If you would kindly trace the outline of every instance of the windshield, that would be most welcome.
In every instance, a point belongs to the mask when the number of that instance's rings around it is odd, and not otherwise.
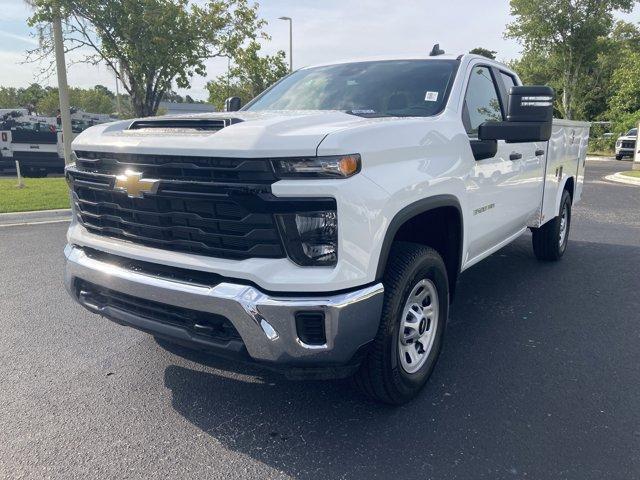
[[[629,130],[626,135],[629,136],[637,136],[638,129],[636,128]]]
[[[379,61],[351,63],[317,67],[300,70],[286,77],[269,90],[248,104],[244,110],[253,111],[276,110],[340,110],[363,116],[433,116],[443,109],[446,102],[449,87],[454,78],[457,62],[453,60],[401,60],[399,61]]]

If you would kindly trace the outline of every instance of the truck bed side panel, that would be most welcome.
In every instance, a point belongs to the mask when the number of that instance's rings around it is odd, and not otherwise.
[[[545,223],[558,215],[560,199],[564,188],[568,180],[572,179],[574,186],[573,204],[580,200],[584,178],[584,168],[589,132],[589,123],[554,119],[552,132],[547,151],[545,181],[542,206],[542,213],[541,224]]]

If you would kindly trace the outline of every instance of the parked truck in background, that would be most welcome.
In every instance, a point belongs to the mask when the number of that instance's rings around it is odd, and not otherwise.
[[[634,128],[628,131],[625,135],[621,135],[617,140],[615,146],[615,156],[616,160],[621,160],[625,157],[629,157],[633,158],[635,154],[635,148],[637,139],[638,129]]]
[[[534,255],[542,261],[560,260],[567,248],[572,208],[581,198],[589,123],[552,119],[553,91],[547,87],[523,87],[516,73],[499,63],[474,55],[440,56],[347,62],[304,68],[289,75],[237,112],[120,121],[90,128],[73,141],[75,163],[65,170],[72,193],[74,218],[67,234],[65,284],[72,297],[87,309],[109,319],[194,348],[259,363],[295,378],[328,378],[352,376],[364,392],[376,400],[397,405],[414,397],[430,377],[443,343],[447,318],[459,274],[531,229]]]
[[[35,115],[29,115],[25,109],[16,109],[0,111],[0,171],[7,169],[14,169],[16,161],[20,162],[22,175],[30,177],[41,177],[51,173],[63,173],[65,164],[63,148],[62,133],[59,117],[50,117]],[[72,132],[74,136],[91,126],[113,120],[108,114],[92,114],[73,108],[71,112],[72,124]]]

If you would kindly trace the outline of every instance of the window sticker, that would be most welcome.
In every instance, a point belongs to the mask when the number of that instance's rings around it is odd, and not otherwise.
[[[438,92],[431,91],[427,91],[425,95],[425,101],[432,102],[436,102],[438,99]]]

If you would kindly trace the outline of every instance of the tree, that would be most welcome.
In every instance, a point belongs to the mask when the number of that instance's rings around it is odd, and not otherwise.
[[[261,44],[252,40],[246,48],[237,50],[234,64],[230,67],[228,75],[221,75],[206,85],[209,92],[209,102],[215,105],[218,109],[222,109],[226,98],[233,96],[238,96],[246,102],[259,94],[288,73],[289,69],[284,51],[279,51],[274,55],[260,56]]]
[[[579,90],[579,94],[584,107],[585,118],[607,120],[611,119],[611,99],[618,91],[618,87],[613,84],[615,72],[626,65],[632,52],[636,52],[640,47],[640,31],[636,25],[619,20],[614,26],[612,32],[608,37],[598,39],[599,47],[598,56],[595,63],[590,68]],[[635,99],[628,98],[627,102]]]
[[[477,47],[469,51],[470,54],[475,54],[483,56],[490,59],[495,60],[497,52],[492,50],[486,49],[481,47]]]
[[[510,0],[511,14],[516,20],[507,26],[506,36],[520,41],[524,47],[524,55],[545,56],[550,60],[550,66],[558,73],[560,96],[558,107],[561,114],[570,119],[574,118],[576,98],[579,98],[580,83],[588,74],[589,69],[596,63],[600,45],[597,39],[605,37],[611,32],[613,24],[613,12],[618,11],[629,12],[636,0]]]
[[[12,87],[0,87],[0,108],[17,108],[21,107],[19,97],[19,93],[17,89]]]
[[[25,89],[19,89],[19,97],[20,106],[28,109],[30,113],[37,111],[37,106],[40,101],[47,95],[48,89],[43,88],[42,86],[37,83],[34,83]]]
[[[612,87],[613,91],[609,103],[611,112],[615,115],[620,115],[632,113],[640,111],[640,53],[636,51],[627,51],[625,59],[615,71],[612,78]]]
[[[57,7],[65,21],[65,43],[67,51],[90,52],[79,61],[95,64],[104,62],[118,77],[129,95],[136,115],[146,116],[155,114],[164,95],[175,84],[182,88],[188,88],[194,75],[206,75],[205,60],[212,57],[233,55],[245,41],[257,38],[264,23],[257,15],[257,5],[250,5],[247,0],[209,0],[203,5],[193,4],[187,0],[33,0],[35,12],[29,21],[30,25],[42,27],[51,20]],[[34,61],[50,58],[53,46],[50,38],[44,35],[42,46],[29,52],[29,59]]]
[[[115,108],[115,98],[112,92],[105,88],[103,89],[92,89],[70,88],[69,93],[70,103],[72,107],[79,108],[87,112],[92,113],[110,114],[114,112]],[[55,88],[48,91],[47,95],[41,99],[37,106],[38,113],[49,116],[55,116],[59,109],[59,102],[58,89]]]

